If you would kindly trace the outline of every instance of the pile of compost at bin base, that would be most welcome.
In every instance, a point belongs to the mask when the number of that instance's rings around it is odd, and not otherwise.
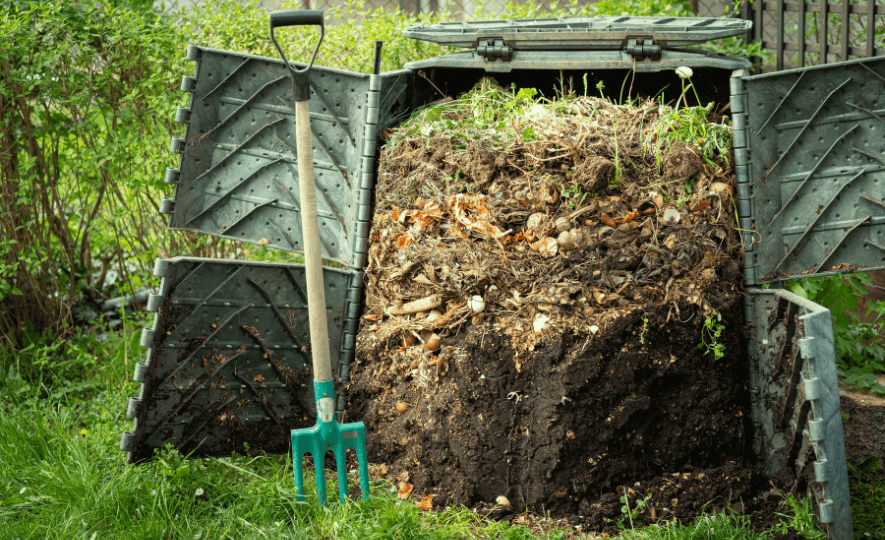
[[[632,509],[642,499],[641,521],[697,515],[709,500],[719,507],[756,495],[760,480],[749,458],[752,435],[739,263],[741,248],[735,229],[730,126],[711,106],[682,110],[647,99],[620,106],[601,98],[571,95],[552,100],[537,99],[530,90],[505,90],[486,78],[466,95],[433,104],[390,132],[380,159],[366,276],[366,303],[350,385],[348,417],[366,422],[369,458],[378,473],[399,482],[402,494],[432,501],[434,508],[452,504],[534,511],[573,516],[588,530],[603,530],[622,517],[620,496],[628,496]]]

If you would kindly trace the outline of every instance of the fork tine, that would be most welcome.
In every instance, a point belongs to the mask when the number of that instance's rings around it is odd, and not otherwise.
[[[369,477],[368,464],[365,455],[361,456],[358,455],[358,465],[360,480],[360,487],[363,500],[368,500],[370,491],[369,482]]]
[[[304,476],[303,463],[304,455],[309,450],[303,446],[303,437],[293,437],[293,451],[292,455],[294,470],[294,478],[296,490],[296,501],[302,503],[306,501],[306,496],[304,482]]]
[[[339,493],[340,502],[344,503],[347,498],[349,493],[347,481],[346,458],[346,447],[335,452],[336,464],[338,473]]]
[[[316,484],[318,499],[321,506],[325,505],[327,501],[327,496],[325,476],[325,449],[320,445],[319,441],[314,441],[314,445],[315,450],[314,457],[314,465],[316,476]]]
[[[360,487],[363,500],[368,500],[369,494],[369,478],[368,465],[365,441],[365,425],[361,422],[355,422],[342,425],[341,430],[353,433],[353,435],[347,439],[346,447],[353,448],[356,454],[360,479]]]

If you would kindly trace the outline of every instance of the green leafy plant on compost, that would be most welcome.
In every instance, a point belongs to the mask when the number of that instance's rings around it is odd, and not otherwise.
[[[535,140],[536,136],[531,126],[519,127],[515,120],[525,116],[535,104],[545,104],[556,109],[557,105],[562,108],[563,104],[539,96],[534,88],[505,89],[490,79],[485,79],[482,84],[453,100],[445,100],[416,111],[404,124],[407,129],[397,131],[387,142],[388,146],[395,147],[405,138],[420,135],[428,139],[437,133],[444,133],[452,139],[455,149],[466,150],[467,141],[483,139],[493,148],[500,150],[515,142],[525,142]]]
[[[640,331],[640,344],[645,345],[646,341],[645,337],[649,329],[649,314],[644,312],[642,318],[643,324]]]
[[[674,142],[697,147],[700,151],[700,156],[705,163],[715,167],[714,158],[722,156],[728,165],[727,157],[733,141],[731,121],[729,116],[720,116],[718,122],[713,122],[714,110],[714,103],[709,103],[705,106],[687,107],[680,108],[680,102],[684,102],[686,94],[690,89],[700,104],[700,100],[689,75],[684,78],[681,93],[676,99],[673,107],[662,105],[659,110],[659,118],[650,131],[643,145],[643,149],[647,152],[654,146],[658,169],[661,170],[660,154],[663,144],[667,143],[669,148]],[[666,97],[662,96],[660,101],[665,103]],[[684,84],[687,78],[688,84]]]
[[[885,373],[885,339],[882,334],[885,329],[885,302],[872,302],[868,307],[866,317],[874,315],[872,322],[861,322],[858,313],[858,298],[868,293],[866,286],[872,284],[871,280],[864,272],[842,276],[825,276],[786,281],[785,287],[793,293],[813,301],[829,309],[832,317],[835,349],[840,379],[849,384],[860,387],[881,395],[885,395],[885,387],[877,382],[879,374]]]
[[[623,517],[617,521],[618,529],[622,531],[628,530],[623,518],[626,518],[630,530],[635,530],[634,521],[638,520],[641,514],[645,511],[645,507],[652,494],[649,494],[644,497],[636,497],[631,505],[630,500],[625,487],[624,494],[619,499],[622,505],[620,511]]]
[[[725,344],[718,342],[725,328],[721,323],[721,314],[714,310],[706,318],[701,331],[701,342],[696,347],[704,351],[705,356],[712,353],[715,362],[725,356]]]
[[[670,144],[677,142],[698,147],[700,151],[700,156],[706,164],[715,165],[713,159],[718,156],[723,156],[726,160],[732,143],[732,131],[730,118],[726,116],[722,116],[719,122],[712,122],[714,104],[710,103],[704,106],[682,108],[661,106],[661,117],[654,127],[645,143],[646,150],[655,144],[658,156],[662,146],[665,142]],[[662,165],[658,162],[659,171]]]
[[[496,150],[505,149],[509,144],[530,142],[538,139],[532,125],[524,126],[518,119],[536,116],[543,110],[554,116],[564,113],[574,115],[574,101],[581,98],[570,84],[562,84],[566,89],[551,97],[543,96],[534,88],[503,88],[488,78],[484,83],[454,99],[443,99],[418,110],[402,125],[407,129],[397,130],[385,144],[395,148],[402,139],[419,135],[429,139],[435,134],[444,134],[451,139],[456,150],[465,150],[469,140],[483,140]],[[702,158],[707,164],[717,166],[714,160],[720,157],[726,159],[733,140],[729,117],[716,117],[712,114],[714,103],[701,107],[673,107],[662,105],[658,108],[659,116],[650,126],[642,150],[655,153],[659,173],[661,167],[660,156],[664,147],[669,149],[674,144],[698,147]],[[561,196],[571,198],[579,206],[588,195],[572,184],[561,185]],[[619,109],[625,112],[638,107],[637,100],[629,100],[622,104],[612,103]],[[617,131],[614,136],[616,154],[615,159],[616,175],[613,187],[617,185],[621,170],[617,154]],[[605,100],[604,87],[601,81],[597,84],[597,89]],[[590,120],[596,114],[595,110],[589,113]],[[683,92],[693,88],[690,83]],[[586,74],[584,80],[586,96]]]

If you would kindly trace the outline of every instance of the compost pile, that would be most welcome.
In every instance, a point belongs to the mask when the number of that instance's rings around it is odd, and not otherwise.
[[[568,516],[588,530],[603,530],[622,516],[619,496],[643,502],[639,520],[695,516],[710,499],[726,506],[755,493],[757,479],[747,459],[751,435],[739,273],[740,242],[735,231],[730,127],[717,117],[714,105],[682,112],[649,99],[619,106],[603,98],[570,96],[540,101],[531,91],[503,89],[485,78],[469,94],[432,105],[389,133],[380,160],[366,276],[366,307],[358,338],[348,414],[367,423],[369,459],[380,473],[399,482],[402,495],[416,497],[435,507],[456,504],[553,513]]]

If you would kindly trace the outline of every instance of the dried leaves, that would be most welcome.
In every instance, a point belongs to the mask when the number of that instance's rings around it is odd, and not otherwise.
[[[409,498],[414,489],[414,485],[406,482],[400,482],[398,489],[397,495],[401,500],[405,500]]]
[[[432,494],[428,494],[428,495],[424,497],[421,501],[416,502],[416,505],[422,510],[426,511],[430,511],[433,507],[432,500]]]

